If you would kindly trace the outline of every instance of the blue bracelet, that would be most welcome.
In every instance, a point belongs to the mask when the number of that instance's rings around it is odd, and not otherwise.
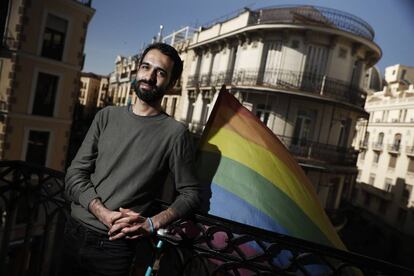
[[[152,235],[155,231],[153,222],[151,218],[149,217],[147,217],[147,220],[150,226],[150,232]]]

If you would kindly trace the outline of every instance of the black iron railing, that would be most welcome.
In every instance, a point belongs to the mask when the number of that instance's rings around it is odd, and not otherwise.
[[[363,107],[365,103],[366,96],[366,92],[358,87],[346,82],[321,75],[308,72],[277,69],[275,70],[245,70],[229,71],[211,74],[193,75],[189,76],[187,86],[194,87],[198,85],[202,87],[211,86],[218,86],[224,84],[239,86],[257,86],[294,91],[299,92],[310,93],[316,96],[321,96]]]
[[[68,210],[67,206],[63,198],[63,173],[40,167],[32,166],[20,161],[0,161],[0,212],[2,217],[0,227],[0,275],[52,275],[57,268],[56,247],[63,233],[62,214]]]
[[[399,143],[396,143],[392,144],[388,144],[387,147],[388,152],[395,153],[400,153],[400,145]]]
[[[358,157],[358,152],[352,148],[342,147],[321,143],[301,138],[278,135],[279,138],[285,145],[290,152],[297,157],[317,160],[326,162],[331,164],[342,165],[355,165]]]
[[[368,275],[408,275],[414,272],[405,268],[367,257],[279,234],[244,225],[210,215],[196,215],[189,219],[175,222],[155,238],[164,241],[161,254],[156,254],[155,246],[153,256],[162,256],[160,266],[167,265],[173,260],[176,275],[237,275],[242,271],[255,275],[313,275],[309,270],[310,266],[318,264],[324,266],[328,275],[343,275],[351,269],[359,269]],[[1,238],[0,257],[1,275],[57,275],[62,239],[64,217],[68,215],[68,205],[63,198],[63,173],[27,164],[21,161],[0,161],[0,205],[2,216],[0,228]],[[255,249],[253,254],[246,251],[246,246]]]
[[[324,7],[312,6],[276,6],[257,10],[255,19],[252,23],[260,24],[273,23],[271,24],[280,23],[291,23],[313,25],[320,25],[338,29],[372,40],[375,35],[373,28],[365,21],[351,14],[341,11]]]

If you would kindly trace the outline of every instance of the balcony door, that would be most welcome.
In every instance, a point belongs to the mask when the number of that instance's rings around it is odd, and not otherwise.
[[[264,66],[260,73],[262,74],[263,83],[270,86],[278,84],[278,80],[282,75],[280,70],[281,66],[282,54],[282,41],[270,41],[266,43],[264,50],[265,59]]]
[[[308,145],[311,140],[312,140],[313,130],[315,126],[316,112],[317,111],[305,110],[299,110],[297,115],[294,132],[292,139],[292,144],[294,145],[303,146]]]
[[[302,88],[309,91],[317,92],[321,91],[323,79],[326,74],[326,70],[328,59],[329,52],[328,48],[324,46],[314,45],[308,45],[307,49],[306,60],[304,71],[301,84]]]

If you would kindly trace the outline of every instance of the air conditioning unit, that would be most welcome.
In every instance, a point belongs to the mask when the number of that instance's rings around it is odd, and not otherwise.
[[[392,122],[399,122],[399,120],[395,118],[394,119],[393,117]]]
[[[382,120],[379,119],[375,119],[375,122],[378,123]]]

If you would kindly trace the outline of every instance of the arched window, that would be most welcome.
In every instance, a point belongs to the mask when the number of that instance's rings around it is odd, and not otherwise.
[[[401,141],[401,137],[403,136],[399,133],[398,133],[394,135],[394,140],[392,146],[393,150],[398,151],[400,147]]]
[[[383,143],[384,137],[384,133],[382,132],[381,131],[378,135],[377,145],[381,146]]]

